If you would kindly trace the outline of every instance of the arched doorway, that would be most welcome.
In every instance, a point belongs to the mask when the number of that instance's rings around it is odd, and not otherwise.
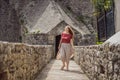
[[[59,42],[60,44],[61,35],[57,35],[55,38],[55,57],[56,57],[58,50]]]

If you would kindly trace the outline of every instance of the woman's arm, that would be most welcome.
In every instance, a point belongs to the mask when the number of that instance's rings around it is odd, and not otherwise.
[[[71,38],[70,43],[72,47],[73,48],[74,48],[73,39],[72,40]]]
[[[73,39],[71,39],[70,43],[72,47],[71,52],[71,57],[69,58],[73,58],[75,49],[74,50]]]

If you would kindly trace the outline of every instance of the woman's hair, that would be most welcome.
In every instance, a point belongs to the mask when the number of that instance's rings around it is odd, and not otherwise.
[[[72,36],[72,39],[74,39],[74,33],[71,27],[69,26],[71,25],[67,25],[68,30],[69,28],[69,32]]]

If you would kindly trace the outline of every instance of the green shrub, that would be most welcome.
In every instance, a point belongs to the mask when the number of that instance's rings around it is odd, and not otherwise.
[[[96,42],[97,45],[103,44],[103,42]]]

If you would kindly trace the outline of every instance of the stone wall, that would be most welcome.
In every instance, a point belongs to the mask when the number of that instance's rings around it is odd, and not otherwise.
[[[0,42],[0,80],[34,80],[34,78],[37,74],[50,60],[53,56],[53,52],[52,48],[53,49],[51,45],[33,45],[35,46],[31,45],[24,44],[18,43],[14,43]]]
[[[22,34],[21,29],[22,27],[26,27],[29,30],[35,25],[37,21],[40,17],[41,15],[44,11],[44,10],[49,3],[49,0],[0,0],[0,40],[2,41],[17,42],[21,42],[22,40]]]
[[[109,44],[104,44],[106,45],[95,46],[91,46],[81,47],[83,46],[79,47],[81,46],[75,48],[75,61],[77,64],[81,64],[80,65],[84,71],[88,76],[90,79],[91,80],[120,80],[120,45],[113,45],[109,46]]]
[[[26,35],[26,36],[23,41],[23,42],[34,45],[49,45],[48,40],[48,34],[30,34]]]
[[[76,41],[74,42],[77,42],[77,45],[82,46],[80,45],[84,46],[88,45],[92,45],[96,44],[96,41],[95,34],[86,34],[88,35],[83,35],[80,39],[79,37],[81,36],[77,36],[78,38],[78,42],[75,38]]]
[[[47,7],[45,6],[49,4],[49,0],[10,0],[8,1],[11,6],[12,7],[16,10],[17,14],[19,17],[20,23],[23,25],[29,29],[27,30],[31,30],[31,29],[35,24],[36,26],[36,23],[44,11],[44,9]]]
[[[72,13],[73,15],[71,16],[73,16],[79,21],[85,24],[88,29],[92,32],[95,32],[93,31],[98,28],[96,28],[95,20],[95,16],[94,18],[92,13],[94,12],[94,8],[92,4],[91,0],[54,0],[57,1],[61,6],[61,8],[62,6],[64,10],[67,14]]]
[[[65,27],[65,25],[67,25],[64,21],[59,24],[57,26],[47,33],[41,33],[38,31],[39,32],[29,34],[27,33],[25,34],[24,32],[25,36],[23,38],[22,42],[34,45],[38,44],[41,45],[54,45],[56,40],[55,41],[56,37],[56,36],[61,35],[61,34]],[[74,39],[74,45],[78,45],[76,46],[83,45],[94,45],[96,43],[96,39],[95,34],[85,34],[83,35],[79,32],[73,28],[72,28],[75,34]]]
[[[22,41],[21,40],[21,26],[20,25],[18,16],[16,10],[12,7],[11,6],[9,3],[9,0],[0,0],[0,40],[3,41],[18,42]]]
[[[37,33],[39,34],[27,34],[25,38],[24,36],[23,42],[26,43],[33,45],[38,45],[36,44],[43,45],[54,45],[55,43],[55,37],[58,35],[52,34],[54,35],[48,34],[43,34],[39,33],[41,34]],[[96,41],[95,36],[94,34],[89,35],[85,35],[83,36],[80,34],[76,33],[74,39],[74,45],[78,46],[81,45],[85,45],[83,46],[88,45],[94,45]]]

